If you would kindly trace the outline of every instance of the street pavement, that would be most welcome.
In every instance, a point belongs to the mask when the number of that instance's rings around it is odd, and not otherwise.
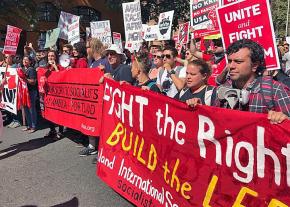
[[[134,206],[110,188],[96,176],[96,164],[92,164],[93,156],[81,157],[78,154],[81,148],[77,148],[76,143],[67,137],[57,141],[42,137],[48,132],[48,129],[39,130],[32,134],[21,131],[21,127],[14,129],[5,128],[0,139],[0,207],[96,207],[127,207]]]

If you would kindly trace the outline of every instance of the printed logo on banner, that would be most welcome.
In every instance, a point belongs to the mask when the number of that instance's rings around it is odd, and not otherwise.
[[[110,46],[112,43],[112,38],[110,25],[110,21],[108,20],[104,21],[100,21],[92,22],[90,23],[91,29],[91,34],[93,38],[97,38],[105,45]]]
[[[125,36],[126,42],[133,43],[135,43],[142,42],[143,38],[142,33],[142,26],[141,11],[140,2],[139,0],[137,1],[128,3],[124,3],[122,4],[123,12],[124,24],[125,32]]]
[[[8,68],[6,72],[6,68],[2,67],[0,67],[0,72],[1,74],[0,79],[1,83],[3,79],[6,79],[4,86],[2,91],[0,91],[1,95],[1,99],[0,108],[1,108],[15,114],[17,114],[17,102],[18,80],[18,76],[15,68]]]
[[[277,49],[274,31],[270,9],[269,0],[254,0],[252,1],[245,1],[237,2],[233,4],[229,4],[221,7],[217,9],[218,14],[218,18],[221,31],[223,38],[224,47],[226,48],[232,43],[238,40],[245,39],[251,39],[257,42],[262,45],[265,51],[265,60],[267,69],[276,69],[280,68],[280,66]]]
[[[159,29],[158,40],[170,40],[171,38],[171,33],[172,23],[173,19],[174,11],[169,11],[160,14],[159,19],[158,25]]]

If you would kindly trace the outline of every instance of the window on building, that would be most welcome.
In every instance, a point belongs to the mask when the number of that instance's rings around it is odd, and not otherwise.
[[[53,3],[49,2],[43,2],[39,4],[38,3],[37,10],[37,17],[38,21],[55,22],[57,22],[58,21],[59,13],[56,7]]]
[[[79,7],[75,7],[72,9],[72,13],[76,15],[80,16],[80,22],[85,26],[89,26],[91,21],[100,21],[101,17],[101,13],[98,11],[90,7],[82,6],[77,6]]]

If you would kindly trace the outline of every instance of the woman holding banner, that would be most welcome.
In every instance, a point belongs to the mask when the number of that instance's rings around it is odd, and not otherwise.
[[[194,106],[198,104],[208,105],[209,106],[213,105],[213,103],[216,97],[216,91],[215,87],[207,85],[207,81],[211,74],[211,70],[208,64],[203,60],[194,60],[190,62],[189,62],[187,66],[186,73],[186,87],[178,93],[175,97],[175,98],[185,102],[190,106]]]

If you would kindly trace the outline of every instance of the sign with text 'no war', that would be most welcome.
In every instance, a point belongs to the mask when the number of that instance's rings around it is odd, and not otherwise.
[[[223,39],[225,49],[226,48],[235,41],[243,39],[251,39],[256,42],[263,46],[265,53],[265,57],[266,65],[267,69],[276,69],[280,68],[278,55],[271,15],[270,6],[268,0],[252,0],[250,1],[242,1],[232,4],[226,5],[222,7],[217,9],[219,22]]]
[[[6,79],[4,86],[1,92],[1,99],[0,108],[1,108],[15,114],[17,114],[17,103],[18,83],[18,75],[16,69],[17,68],[8,68],[6,72],[6,68],[2,67],[0,67],[0,73],[1,73],[0,77],[0,81],[1,83],[3,79]]]
[[[41,67],[38,71],[38,84],[40,95],[42,113],[45,118],[57,124],[78,130],[84,134],[94,136],[100,136],[100,130],[102,111],[102,85],[99,85],[99,80],[103,73],[98,69],[79,69],[67,70],[59,72],[51,72]]]
[[[124,3],[122,4],[123,12],[124,23],[125,33],[126,42],[131,43],[135,43],[142,42],[142,25],[141,12],[140,1],[134,1],[136,2]]]
[[[97,173],[100,178],[120,194],[138,206],[175,207],[208,206],[218,206],[285,207],[290,206],[290,122],[286,121],[279,125],[271,125],[266,114],[251,113],[198,105],[195,109],[189,108],[186,104],[149,91],[143,91],[137,88],[110,80],[106,80],[104,87],[103,124],[99,148]]]

